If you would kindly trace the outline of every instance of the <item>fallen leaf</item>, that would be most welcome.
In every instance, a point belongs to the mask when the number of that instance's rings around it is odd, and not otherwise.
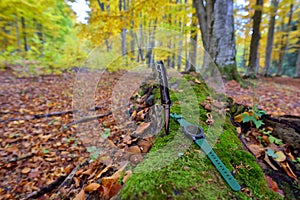
[[[282,162],[286,160],[286,156],[285,155],[282,151],[279,151],[275,153],[278,157],[273,159],[276,160],[278,162]]]
[[[73,200],[86,200],[85,195],[85,194],[84,190],[81,190],[75,197]]]
[[[136,132],[137,134],[141,134],[150,126],[150,122],[146,123],[147,122],[144,122],[142,123],[137,127]]]
[[[200,84],[201,82],[196,78],[194,82]]]
[[[131,120],[135,119],[137,114],[137,112],[138,111],[134,110],[131,116]]]
[[[281,167],[282,167],[289,177],[290,177],[296,180],[297,182],[298,180],[298,178],[297,177],[292,170],[287,162],[286,161],[284,162],[280,162]]]
[[[83,191],[91,193],[92,192],[96,190],[100,187],[100,184],[96,183],[91,183],[83,189],[85,190]]]
[[[265,151],[264,148],[263,148],[256,144],[251,144],[249,145],[248,146],[248,147],[251,151],[256,157],[257,158],[258,158],[262,155],[260,154]]]
[[[143,160],[143,156],[140,154],[135,154],[130,157],[130,161],[135,165],[139,163]]]
[[[117,177],[112,177],[113,176],[109,177],[103,177],[101,182],[102,186],[103,186],[109,190],[112,186],[118,179]]]
[[[276,182],[269,176],[266,175],[264,176],[266,181],[267,181],[268,188],[269,188],[273,191],[278,193],[282,195],[284,195],[283,191],[279,189],[279,188]]]
[[[21,173],[26,174],[30,172],[32,170],[29,168],[24,168],[21,172]]]
[[[267,155],[273,158],[274,159],[279,157],[277,156],[279,155],[275,154],[275,151],[271,149],[267,149],[267,152],[266,150]]]
[[[269,159],[268,155],[266,154],[265,153],[264,161],[268,164],[269,164],[270,167],[276,171],[278,170],[271,162]]]
[[[114,183],[110,189],[108,197],[109,195],[109,199],[110,199],[114,196],[120,191],[122,187],[119,183],[115,183],[115,185]]]
[[[139,147],[135,145],[136,146],[133,146],[129,147],[127,151],[134,154],[138,154],[142,152],[141,151]]]
[[[147,140],[144,140],[144,139],[140,141],[139,140],[138,144],[140,148],[142,153],[147,153],[151,147],[152,146],[152,142]]]
[[[95,177],[95,179],[99,179],[103,173],[107,172],[111,167],[111,165],[109,165],[105,167],[102,171],[98,172],[98,173]]]
[[[132,173],[132,172],[133,171],[129,170],[125,172],[122,182],[125,183],[130,177]]]
[[[93,171],[93,170],[94,169],[90,168],[88,169],[81,174],[87,175],[91,175]]]
[[[241,114],[237,115],[234,117],[234,122],[238,122],[238,123],[242,122],[243,118]]]
[[[240,135],[242,132],[241,127],[236,127],[237,133]]]

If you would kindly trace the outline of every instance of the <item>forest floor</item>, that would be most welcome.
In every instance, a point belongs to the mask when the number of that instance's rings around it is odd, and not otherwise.
[[[10,71],[0,72],[0,169],[0,199],[17,199],[24,198],[43,187],[54,182],[60,177],[64,177],[72,171],[74,167],[83,162],[90,155],[76,134],[76,128],[72,126],[66,130],[62,131],[63,126],[73,121],[72,116],[72,99],[74,75],[66,73],[62,75],[57,75],[34,78],[18,78]],[[236,102],[246,104],[250,106],[256,104],[260,108],[265,110],[268,114],[275,115],[300,115],[300,80],[289,78],[260,78],[252,82],[252,86],[247,89],[241,88],[239,84],[234,81],[226,82],[227,95],[232,97]],[[123,73],[107,73],[102,79],[103,87],[96,89],[95,98],[96,114],[102,114],[110,111],[112,89],[111,85],[115,85]],[[109,114],[109,116],[98,119],[100,125],[106,124],[108,126],[116,123]],[[48,117],[42,115],[57,112],[71,111],[65,114],[60,114]]]

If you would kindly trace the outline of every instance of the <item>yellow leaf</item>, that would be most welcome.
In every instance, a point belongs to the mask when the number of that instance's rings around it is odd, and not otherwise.
[[[239,123],[242,122],[243,118],[241,114],[238,115],[234,117],[234,121]]]
[[[276,160],[278,162],[282,162],[286,160],[286,156],[285,155],[282,151],[279,151],[275,153],[278,157],[273,160]]]

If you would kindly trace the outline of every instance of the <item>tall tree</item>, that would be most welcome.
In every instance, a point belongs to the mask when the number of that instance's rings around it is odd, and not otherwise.
[[[246,75],[246,77],[255,78],[256,76],[257,59],[257,55],[260,37],[260,25],[261,21],[263,4],[263,0],[256,0],[256,7],[253,18],[253,28],[250,46],[250,50],[249,61],[248,69]]]
[[[265,58],[264,75],[265,76],[269,76],[269,71],[272,59],[272,52],[274,36],[275,21],[275,17],[277,12],[278,6],[278,0],[272,0],[271,5],[270,18],[268,31],[267,40],[266,51]]]
[[[218,66],[220,70],[223,74],[224,78],[229,79],[239,79],[239,76],[237,72],[235,53],[236,55],[235,42],[234,26],[233,7],[233,0],[206,0],[205,2],[202,0],[193,0],[196,9],[196,13],[200,27],[201,35],[205,50],[209,54],[205,54],[204,63],[204,67],[210,67],[207,65],[207,55],[209,55]]]
[[[286,29],[284,34],[282,36],[282,44],[279,57],[279,61],[276,75],[279,76],[283,75],[282,74],[282,69],[286,52],[288,45],[289,33],[291,30],[291,24],[292,20],[293,12],[294,7],[293,2],[290,5],[290,9],[288,17],[288,21],[287,25],[284,24],[284,20],[283,23],[282,30]]]
[[[296,64],[295,76],[296,78],[300,78],[300,50],[299,48],[298,53]]]

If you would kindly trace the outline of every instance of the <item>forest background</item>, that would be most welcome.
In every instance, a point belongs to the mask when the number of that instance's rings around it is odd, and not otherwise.
[[[0,69],[10,67],[21,76],[32,76],[41,74],[60,73],[71,68],[78,67],[87,59],[89,52],[101,44],[106,45],[107,51],[111,51],[114,45],[109,39],[117,35],[121,37],[120,52],[126,53],[124,49],[135,49],[138,44],[132,30],[138,29],[142,31],[150,28],[154,30],[158,27],[181,32],[185,37],[187,45],[192,40],[197,41],[197,45],[203,45],[203,29],[201,25],[199,5],[203,5],[208,12],[211,1],[167,0],[160,0],[144,1],[136,0],[102,1],[98,0],[82,1],[80,5],[87,7],[86,19],[79,21],[76,16],[84,13],[76,11],[76,1],[32,0],[1,0],[0,7],[0,38],[1,42]],[[300,29],[300,2],[296,0],[250,0],[248,1],[229,1],[222,5],[220,9],[226,10],[234,16],[233,26],[235,47],[236,51],[234,57],[236,61],[237,71],[252,77],[258,73],[267,76],[274,75],[296,77],[300,77]],[[159,58],[167,61],[169,66],[176,68],[182,71],[193,71],[194,66],[180,57],[190,58],[198,54],[190,48],[183,48],[182,55],[175,56],[169,53],[160,54]],[[132,51],[126,55],[132,60],[150,62],[148,50],[141,49],[139,53]],[[170,41],[170,48],[179,48],[183,46],[182,42]],[[115,70],[123,67],[114,65]],[[227,5],[233,5],[232,11]],[[212,15],[217,15],[217,9]],[[256,40],[257,47],[253,46]],[[256,19],[260,14],[260,20]]]

